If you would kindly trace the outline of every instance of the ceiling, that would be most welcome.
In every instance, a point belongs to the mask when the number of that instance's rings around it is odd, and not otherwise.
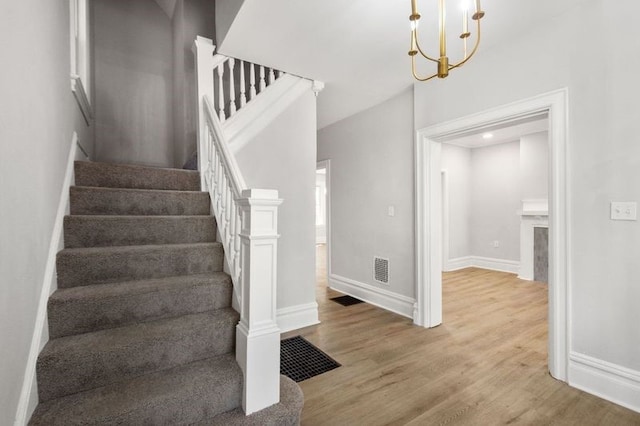
[[[413,84],[408,56],[410,0],[304,0],[245,0],[224,40],[218,40],[221,53],[277,68],[296,75],[323,81],[327,84],[318,99],[318,129],[387,100]],[[482,8],[487,12],[483,22],[483,40],[477,55],[481,55],[501,40],[515,37],[544,20],[559,14],[586,0],[482,0]],[[423,48],[436,46],[436,42],[428,30],[435,27],[435,0],[418,0],[418,8],[423,17],[420,24]],[[455,46],[460,44],[454,34],[460,27],[456,0],[447,2],[450,16],[457,18],[451,25],[450,56],[454,57]],[[454,72],[466,72],[464,67]],[[418,84],[437,84],[435,81]]]
[[[463,136],[458,136],[449,140],[444,139],[440,141],[450,144],[471,149],[511,142],[518,141],[521,137],[539,132],[548,131],[548,118],[546,117],[536,119],[532,121],[528,120],[516,124],[510,123],[511,124],[483,128]],[[492,135],[485,139],[484,135]]]

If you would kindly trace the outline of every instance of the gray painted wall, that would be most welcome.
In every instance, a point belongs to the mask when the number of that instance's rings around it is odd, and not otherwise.
[[[471,149],[443,143],[441,154],[441,162],[442,168],[446,173],[446,179],[448,191],[448,237],[449,248],[448,259],[454,259],[472,255],[470,244],[470,235],[469,224],[470,220],[471,182]]]
[[[518,261],[520,257],[520,218],[516,213],[521,207],[520,164],[519,141],[515,141],[471,150],[470,217],[470,239],[471,253],[475,256]],[[492,246],[494,241],[499,241],[499,247]]]
[[[192,52],[193,42],[198,35],[210,38],[215,41],[215,2],[208,0],[177,0],[172,23],[173,51],[173,129],[174,147],[173,154],[175,167],[182,167],[189,157],[196,151],[197,135],[197,127],[195,73],[194,56]]]
[[[0,167],[0,309],[0,425],[13,425],[22,386],[44,277],[46,263],[73,132],[77,132],[84,147],[91,153],[93,149],[93,129],[86,125],[70,88],[69,3],[64,1],[21,1],[3,2],[0,8],[0,48],[3,64],[0,70]],[[31,410],[37,402],[32,398]]]
[[[476,256],[518,261],[520,257],[519,236],[520,218],[516,213],[521,207],[521,200],[526,199],[546,199],[548,194],[548,146],[547,131],[521,137],[519,141],[480,148],[470,149],[444,143],[442,147],[442,169],[446,171],[448,183],[449,243],[449,260],[469,256]],[[493,241],[499,241],[499,248],[493,247]]]
[[[614,9],[604,0],[587,0],[554,19],[544,22],[519,37],[503,41],[489,49],[480,49],[478,55],[444,84],[418,84],[414,85],[416,128],[421,128],[565,87],[569,90],[568,190],[571,231],[569,244],[572,249],[569,261],[571,319],[570,340],[571,350],[634,370],[640,371],[640,311],[637,305],[640,295],[637,279],[640,274],[640,222],[613,222],[608,219],[609,203],[613,200],[638,201],[640,194],[640,146],[637,142],[640,126],[637,116],[637,76],[640,72],[640,55],[628,54],[640,50],[640,40],[632,17],[640,15],[640,2],[619,2]],[[593,61],[593,52],[607,51],[610,61]],[[611,66],[611,59],[615,64],[622,60],[625,66]],[[500,72],[496,72],[496,63],[500,63]]]
[[[95,48],[94,56],[95,64],[96,160],[111,162],[127,162],[157,166],[174,166],[174,160],[172,95],[173,91],[173,54],[171,21],[154,0],[93,0],[93,13]]]
[[[278,243],[278,280],[277,305],[278,309],[311,303],[315,303],[315,180],[316,158],[316,98],[311,90],[290,106],[257,136],[236,153],[237,162],[249,188],[277,189],[284,202],[279,209],[278,229],[280,236]]]
[[[540,132],[533,134],[524,136],[520,138],[520,159],[521,177],[522,199],[547,199],[548,195],[549,157],[548,132]]]
[[[318,133],[318,160],[331,159],[331,273],[410,297],[414,297],[414,204],[413,200],[414,182],[413,153],[413,96],[411,90],[407,90],[391,99],[370,109],[322,129]],[[373,281],[373,256],[378,256],[389,259],[389,287]],[[387,214],[389,205],[395,206],[395,216],[391,217]]]

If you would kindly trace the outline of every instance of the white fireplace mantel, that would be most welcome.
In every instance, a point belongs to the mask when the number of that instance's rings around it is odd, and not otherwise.
[[[548,199],[529,199],[527,200],[522,200],[522,208],[517,214],[521,216],[520,237],[520,269],[518,277],[525,280],[534,280],[534,227],[549,227],[548,212]]]

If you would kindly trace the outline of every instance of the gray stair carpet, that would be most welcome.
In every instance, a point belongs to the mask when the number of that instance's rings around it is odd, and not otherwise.
[[[58,253],[56,262],[58,287],[48,301],[49,341],[39,354],[36,369],[40,402],[30,420],[31,425],[298,425],[304,399],[297,384],[282,375],[280,403],[246,417],[241,409],[243,377],[235,358],[235,329],[240,315],[231,307],[232,281],[223,270],[224,253],[221,244],[216,242],[216,224],[210,212],[209,194],[199,191],[200,177],[197,171],[155,168],[132,165],[85,162],[75,162],[75,185],[70,190],[71,214],[64,219],[64,249]]]

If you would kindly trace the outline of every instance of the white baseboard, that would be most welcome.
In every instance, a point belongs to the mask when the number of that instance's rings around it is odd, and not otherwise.
[[[501,259],[491,258],[476,256],[468,256],[459,258],[446,260],[443,266],[443,271],[448,272],[471,267],[475,267],[485,269],[517,274],[519,272],[520,262],[516,261]]]
[[[517,274],[519,272],[519,268],[520,262],[518,261],[490,258],[474,256],[472,259],[473,266],[480,268],[504,272]]]
[[[333,289],[352,296],[371,304],[398,314],[413,319],[415,298],[413,298],[397,294],[390,291],[334,274],[330,274],[329,279],[329,286]]]
[[[463,257],[446,260],[443,265],[443,271],[446,272],[454,271],[466,268],[473,266],[472,257],[470,256]]]
[[[579,353],[571,352],[569,359],[569,385],[640,413],[640,372]]]
[[[277,310],[277,323],[282,333],[314,325],[319,324],[318,313],[318,306],[316,302],[305,304],[297,305],[280,309]]]
[[[21,426],[26,425],[38,402],[36,374],[36,364],[38,356],[41,350],[48,341],[47,303],[50,295],[57,287],[55,264],[57,252],[63,248],[63,225],[64,217],[69,211],[69,187],[74,183],[74,162],[79,155],[78,150],[80,146],[76,132],[74,132],[72,138],[67,164],[50,242],[42,287],[38,304],[35,325],[25,371],[24,378],[15,418],[14,426]],[[84,148],[81,153],[85,153]]]

